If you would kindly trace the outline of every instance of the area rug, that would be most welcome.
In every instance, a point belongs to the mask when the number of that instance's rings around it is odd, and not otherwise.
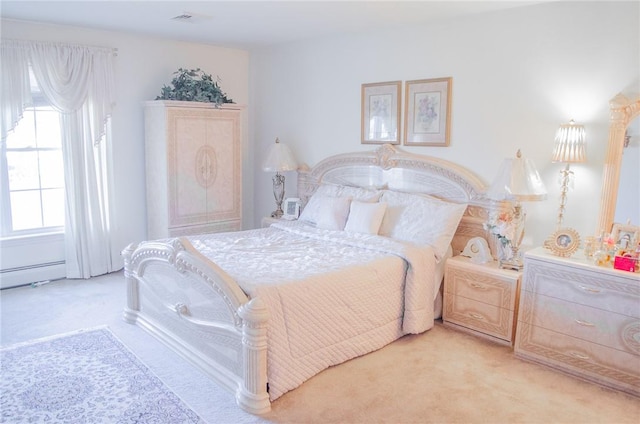
[[[205,422],[188,407],[143,364],[106,328],[98,328],[39,340],[1,349],[0,354],[0,397],[1,423],[32,423],[36,422],[59,423],[201,423]]]

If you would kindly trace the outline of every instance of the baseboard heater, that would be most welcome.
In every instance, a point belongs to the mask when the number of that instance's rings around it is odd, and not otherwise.
[[[66,272],[65,260],[52,262],[29,265],[4,269],[0,269],[0,288],[2,289],[32,284],[36,284],[43,281],[65,278]]]

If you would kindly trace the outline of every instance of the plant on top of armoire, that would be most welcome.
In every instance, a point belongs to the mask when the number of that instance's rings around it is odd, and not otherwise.
[[[199,68],[195,69],[187,69],[179,68],[171,82],[171,86],[163,85],[161,93],[155,100],[168,100],[189,101],[214,103],[218,105],[225,103],[234,103],[222,90],[218,84],[219,77],[214,81],[211,74],[207,74]]]

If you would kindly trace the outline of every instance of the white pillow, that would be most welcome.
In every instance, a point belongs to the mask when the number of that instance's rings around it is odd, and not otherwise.
[[[441,259],[445,256],[458,225],[468,205],[448,202],[430,196],[390,191],[384,191],[380,201],[388,203],[387,209],[379,234],[400,240],[422,245],[427,244],[433,247],[437,258]]]
[[[343,230],[349,214],[351,198],[347,197],[325,197],[320,199],[320,206],[318,210],[318,216],[316,224],[317,228],[332,230]]]
[[[358,187],[346,186],[342,186],[340,192],[340,197],[350,197],[354,200],[357,200],[367,202],[378,202],[383,192],[379,190]]]
[[[338,197],[342,186],[326,184],[324,184],[319,186],[309,200],[299,216],[299,220],[306,222],[316,226],[319,215],[319,209],[321,206],[323,199],[327,197]]]
[[[319,209],[322,203],[321,199],[328,197],[347,197],[364,201],[377,202],[382,194],[382,191],[370,190],[363,188],[330,184],[321,184],[316,190],[303,209],[298,219],[316,226],[319,218]]]
[[[348,232],[354,232],[372,234],[377,234],[381,225],[387,207],[387,203],[373,203],[357,201],[353,200],[351,203],[348,219],[344,229]]]

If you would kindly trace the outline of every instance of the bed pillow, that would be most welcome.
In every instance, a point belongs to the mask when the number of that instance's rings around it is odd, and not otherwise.
[[[350,197],[325,197],[320,199],[320,206],[318,209],[318,215],[316,225],[317,228],[332,230],[344,230],[350,209],[350,205],[352,201]]]
[[[340,193],[340,197],[350,197],[354,200],[362,201],[367,202],[378,202],[383,192],[381,190],[373,189],[358,187],[346,186],[342,186]]]
[[[400,240],[422,245],[427,244],[433,247],[437,258],[440,259],[444,257],[467,206],[468,205],[449,202],[431,196],[389,191],[385,191],[380,200],[388,204],[381,228],[380,234]]]
[[[363,201],[373,202],[377,202],[382,194],[380,190],[371,190],[363,188],[339,185],[331,184],[321,184],[316,190],[303,209],[298,219],[316,226],[320,215],[319,210],[323,199],[327,197],[346,197]]]
[[[358,201],[353,201],[351,202],[349,215],[344,229],[348,232],[352,232],[372,234],[378,234],[386,210],[387,204],[385,203],[375,203]]]
[[[328,184],[323,184],[318,187],[303,209],[298,219],[316,226],[319,215],[319,209],[321,206],[323,199],[327,197],[339,197],[341,186]]]

